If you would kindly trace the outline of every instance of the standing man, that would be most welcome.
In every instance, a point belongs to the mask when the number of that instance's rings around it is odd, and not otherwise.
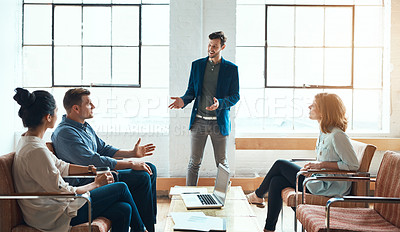
[[[63,117],[61,122],[51,136],[55,153],[58,158],[70,163],[82,165],[93,165],[97,167],[107,167],[118,170],[118,174],[116,179],[127,184],[134,200],[138,208],[139,213],[146,228],[149,232],[155,232],[154,226],[156,219],[157,202],[156,201],[156,167],[152,164],[134,160],[116,160],[123,158],[139,158],[152,155],[156,147],[152,144],[148,144],[144,146],[140,146],[140,137],[132,150],[122,150],[106,144],[103,140],[98,137],[93,129],[85,120],[93,117],[93,110],[95,107],[90,98],[90,91],[82,88],[69,89],[64,96],[63,103],[67,113]],[[92,179],[72,179],[67,181],[72,185],[77,186],[81,186],[93,181]]]
[[[213,147],[216,165],[220,163],[228,168],[226,149],[229,134],[231,130],[231,125],[229,113],[231,107],[235,105],[240,99],[238,69],[236,65],[224,59],[221,54],[222,50],[226,47],[225,43],[227,39],[222,31],[209,34],[208,56],[197,60],[192,63],[191,71],[187,90],[183,97],[170,97],[175,101],[169,105],[169,109],[180,109],[186,107],[191,101],[195,100],[191,116],[189,128],[191,132],[191,155],[188,167],[186,182],[187,186],[196,186],[198,181],[198,173],[202,160],[207,137],[210,135]]]

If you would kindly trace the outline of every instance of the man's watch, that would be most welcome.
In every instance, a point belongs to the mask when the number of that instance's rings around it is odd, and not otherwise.
[[[94,165],[88,165],[88,173],[90,174],[94,174]]]

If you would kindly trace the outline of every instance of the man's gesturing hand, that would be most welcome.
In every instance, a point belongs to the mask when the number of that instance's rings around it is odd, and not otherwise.
[[[179,109],[183,107],[184,106],[184,102],[183,102],[182,98],[178,97],[171,97],[171,99],[176,100],[171,104],[169,105],[169,109]]]
[[[133,153],[134,157],[139,158],[141,158],[147,156],[153,155],[153,153],[151,153],[155,150],[156,146],[152,144],[147,144],[143,146],[140,146],[141,138],[139,138],[133,150]]]
[[[214,97],[213,99],[214,103],[215,104],[210,105],[212,106],[206,107],[206,110],[210,111],[214,111],[215,110],[219,107],[219,103],[218,99]]]

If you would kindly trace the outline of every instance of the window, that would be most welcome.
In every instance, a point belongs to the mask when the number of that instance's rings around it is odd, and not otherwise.
[[[154,82],[157,87],[166,87],[168,79],[162,78],[169,71],[164,68],[168,62],[169,28],[169,8],[168,1],[162,0],[154,1],[146,0],[82,0],[25,0],[23,6],[23,85],[27,87],[71,87],[75,86],[126,87],[142,87],[144,83]],[[157,57],[154,62],[166,57],[159,65],[157,71],[148,59]],[[159,80],[154,79],[153,75],[158,75]],[[144,80],[147,75],[148,79]]]
[[[166,134],[168,130],[169,47],[169,0],[24,0],[23,7],[23,34],[22,38],[23,62],[23,73],[22,86],[32,90],[43,89],[53,93],[59,108],[59,121],[65,112],[62,106],[62,100],[66,91],[70,88],[79,86],[88,88],[92,92],[91,97],[96,107],[94,119],[90,120],[90,124],[100,133],[135,134]]]
[[[337,1],[325,0],[312,1],[302,0],[254,0],[250,1],[238,0],[237,17],[237,63],[239,67],[242,100],[237,107],[236,129],[240,133],[257,133],[306,132],[316,131],[318,124],[308,119],[308,106],[312,101],[315,94],[319,92],[332,92],[338,94],[345,103],[349,122],[349,130],[355,133],[366,133],[389,132],[388,108],[389,104],[389,62],[388,55],[390,30],[384,25],[390,25],[390,1],[370,0]]]

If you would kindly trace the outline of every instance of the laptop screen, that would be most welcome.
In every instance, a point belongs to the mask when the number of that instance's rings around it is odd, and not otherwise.
[[[229,183],[229,171],[222,165],[220,164],[219,163],[217,176],[214,190],[214,194],[222,204],[224,204]]]

